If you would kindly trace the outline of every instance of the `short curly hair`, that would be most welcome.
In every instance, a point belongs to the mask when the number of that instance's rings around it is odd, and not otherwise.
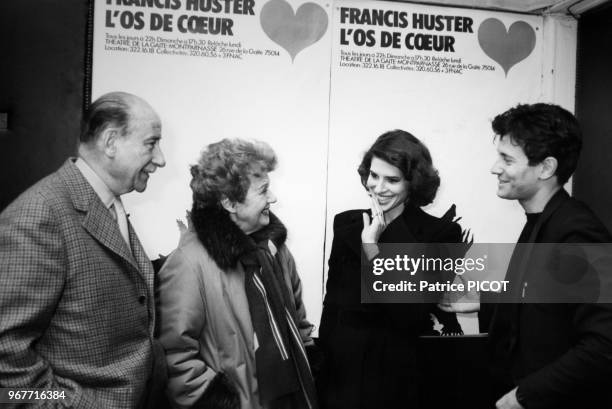
[[[207,146],[201,153],[197,163],[191,166],[192,179],[190,184],[193,194],[194,206],[201,207],[215,206],[220,208],[220,201],[226,198],[234,202],[243,202],[250,186],[249,176],[257,177],[263,173],[273,171],[277,163],[276,154],[267,143],[259,141],[250,141],[237,139],[225,139]]]
[[[556,173],[558,184],[564,185],[576,168],[582,145],[582,135],[578,121],[573,114],[559,106],[545,103],[538,103],[534,104],[520,104],[495,117],[492,122],[493,131],[500,139],[509,136],[513,142],[522,148],[531,166],[539,164],[547,157],[554,157],[558,163]]]
[[[414,205],[420,207],[431,203],[434,199],[440,184],[438,172],[433,166],[431,155],[426,146],[417,138],[408,132],[401,130],[395,130],[384,133],[378,138],[365,154],[358,170],[362,185],[367,189],[366,185],[369,174],[372,158],[375,157],[385,161],[399,169],[408,182],[409,190],[407,200]]]

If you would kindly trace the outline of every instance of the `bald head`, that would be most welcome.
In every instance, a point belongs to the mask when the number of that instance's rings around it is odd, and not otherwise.
[[[79,156],[84,159],[117,196],[134,190],[141,192],[145,190],[149,176],[158,168],[165,166],[165,160],[160,147],[161,131],[161,124],[159,116],[146,101],[134,95],[123,92],[114,92],[103,95],[93,102],[84,119],[80,141]]]
[[[94,101],[91,105],[83,118],[80,142],[88,144],[95,141],[107,127],[117,128],[121,130],[122,136],[126,134],[131,121],[134,117],[138,116],[155,117],[158,121],[157,115],[148,103],[138,96],[124,92],[112,92],[103,95]]]

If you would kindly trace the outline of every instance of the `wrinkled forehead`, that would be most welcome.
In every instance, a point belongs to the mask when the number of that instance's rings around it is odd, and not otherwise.
[[[257,171],[251,171],[248,173],[248,177],[251,185],[252,186],[256,188],[264,185],[269,184],[270,179],[267,170],[261,169]]]
[[[130,118],[127,129],[129,133],[137,132],[146,134],[149,136],[154,136],[161,137],[161,132],[162,126],[161,121],[157,114],[153,111],[145,114],[135,115],[131,115]]]
[[[248,170],[247,170],[249,178],[256,179],[264,179],[268,180],[268,175],[269,169],[266,163],[262,160],[258,160],[251,162],[248,166]]]
[[[148,124],[152,127],[157,128],[161,128],[161,121],[158,115],[152,107],[145,101],[139,98],[132,98],[129,102],[130,109],[129,110],[130,117],[132,121],[136,121]]]

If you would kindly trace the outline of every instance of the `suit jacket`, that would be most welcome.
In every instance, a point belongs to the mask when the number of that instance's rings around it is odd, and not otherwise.
[[[152,369],[152,342],[154,326],[153,268],[129,222],[131,253],[122,237],[116,222],[70,158],[58,171],[43,179],[20,196],[0,214],[0,384],[4,387],[46,388],[65,391],[65,401],[56,403],[58,407],[92,408],[135,408],[142,405],[146,384]]]
[[[517,385],[521,402],[529,409],[574,407],[589,408],[612,407],[612,401],[605,390],[612,383],[612,307],[608,304],[581,304],[533,303],[500,304],[495,307],[489,333],[495,369],[506,376],[506,389]],[[564,190],[560,190],[551,199],[538,219],[528,240],[529,243],[610,243],[612,238],[603,225],[585,205],[569,196]],[[543,277],[565,267],[564,252],[567,247],[559,246],[556,251],[549,251],[549,247],[537,252],[528,245],[520,250],[515,249],[511,260],[508,274],[512,275],[519,297],[523,288],[528,292],[542,285]]]
[[[322,377],[319,382],[322,407],[329,409],[385,408],[392,409],[418,404],[418,384],[416,340],[418,335],[431,333],[433,325],[430,314],[436,306],[429,304],[361,304],[361,232],[363,228],[362,210],[351,210],[337,215],[334,220],[334,235],[329,262],[329,272],[319,335],[319,340],[327,359]],[[380,238],[380,243],[449,243],[461,241],[461,229],[458,224],[442,220],[426,213],[419,208],[407,205],[403,213],[387,226]],[[450,318],[457,323],[454,313]]]

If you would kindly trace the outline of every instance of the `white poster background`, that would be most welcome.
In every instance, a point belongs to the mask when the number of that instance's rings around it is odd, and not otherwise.
[[[506,13],[373,1],[347,1],[335,1],[333,12],[333,32],[328,189],[328,237],[334,233],[331,229],[334,215],[344,210],[369,207],[368,198],[356,171],[364,153],[379,135],[389,130],[400,129],[410,132],[426,144],[441,178],[441,185],[434,203],[424,210],[440,217],[454,202],[462,227],[470,229],[478,242],[515,242],[524,223],[523,211],[516,203],[496,197],[496,177],[489,172],[496,155],[490,123],[493,117],[520,102],[525,103],[540,101],[542,97],[543,54],[542,17]],[[500,64],[487,55],[479,45],[478,30],[481,23],[490,18],[498,19],[508,28],[517,21],[523,21],[533,28],[535,35],[535,46],[527,58],[512,66],[506,76]],[[473,20],[472,32],[457,32],[452,29],[439,31],[414,28],[413,16],[420,14],[463,17]],[[372,10],[388,10],[407,13],[408,28],[400,28],[367,24],[367,19],[357,20],[366,24],[351,24],[350,13],[341,8],[358,9],[360,16]],[[404,41],[409,33],[448,36],[454,37],[453,51],[409,50]],[[381,47],[381,31],[399,32],[401,40],[399,48]],[[454,64],[420,65],[409,61],[433,61],[432,57],[460,59],[462,68]],[[356,30],[374,31],[375,44],[369,47],[354,37]],[[475,323],[462,322],[467,332],[475,332]],[[331,243],[328,239],[325,252],[328,257]],[[399,69],[409,65],[413,70]]]
[[[175,219],[182,219],[191,205],[189,165],[194,163],[203,146],[226,137],[256,138],[269,142],[279,156],[279,168],[271,174],[272,188],[279,199],[272,209],[289,228],[289,243],[302,278],[309,319],[318,325],[332,234],[332,217],[343,210],[368,207],[368,201],[356,171],[363,154],[379,134],[398,127],[412,133],[426,143],[443,180],[435,202],[424,210],[439,216],[454,202],[463,227],[471,229],[477,242],[515,242],[525,219],[517,203],[496,198],[496,179],[488,172],[496,157],[490,121],[497,114],[520,102],[551,101],[573,110],[576,23],[566,19],[477,10],[372,1],[305,2],[297,0],[253,0],[253,15],[243,13],[249,0],[241,1],[242,10],[212,12],[186,10],[187,0],[168,1],[179,6],[176,10],[121,5],[123,0],[95,0],[92,95],[94,99],[107,91],[122,90],[144,97],[159,112],[163,123],[162,147],[168,164],[151,177],[146,193],[127,195],[125,203],[131,219],[151,259],[174,250],[179,238]],[[473,32],[434,31],[340,24],[340,7],[464,17],[473,19]],[[479,45],[477,31],[484,19],[498,18],[507,29],[518,20],[533,26],[537,43],[528,57],[509,68],[506,76],[499,63],[487,56]],[[462,63],[481,66],[481,70],[465,69],[461,74],[376,68],[340,67],[340,52],[389,53],[400,59],[416,55],[461,58]],[[340,44],[340,30],[349,28],[401,32],[401,46],[397,49]],[[302,6],[323,9],[328,25],[313,44],[283,43],[281,33],[306,22],[311,25]],[[232,19],[232,36],[179,32],[177,25],[181,15]],[[454,36],[454,53],[408,50],[403,41],[408,32]],[[277,12],[268,22],[277,23],[276,42],[265,34],[261,21],[262,8],[272,2]],[[151,13],[172,15],[168,31],[150,29]],[[124,13],[142,13],[142,28],[133,27]]]
[[[490,123],[493,117],[520,102],[526,103],[539,101],[542,91],[542,18],[534,16],[383,2],[337,1],[334,7],[330,131],[330,159],[328,205],[330,221],[334,214],[345,209],[368,206],[368,201],[356,171],[363,154],[379,135],[386,131],[398,128],[412,133],[428,146],[442,181],[436,200],[425,210],[440,216],[455,202],[463,225],[470,228],[479,242],[511,242],[523,226],[516,218],[507,216],[505,202],[496,196],[496,178],[488,172],[496,157]],[[442,32],[345,24],[340,23],[340,7],[405,11],[411,16],[419,13],[473,18],[473,33]],[[506,77],[502,68],[482,51],[477,33],[480,22],[493,17],[500,20],[508,27],[518,20],[525,21],[534,28],[536,36],[535,48],[527,58],[513,66]],[[383,48],[378,45],[371,47],[340,44],[340,30],[344,28],[375,30],[379,34],[383,30],[401,32],[403,37],[410,32],[455,36],[454,52],[443,52]],[[340,66],[342,51],[374,55],[378,53],[411,56],[460,58],[463,64],[493,66],[494,70],[463,69],[461,74],[444,72],[444,67],[438,66],[439,72],[426,72],[381,68],[360,68]],[[387,58],[380,58],[382,66],[392,65]]]
[[[325,222],[325,192],[328,124],[330,37],[328,25],[321,39],[300,51],[293,61],[287,50],[274,42],[265,34],[260,23],[260,11],[268,1],[254,0],[253,15],[186,10],[187,0],[177,1],[181,6],[178,10],[116,5],[116,1],[96,0],[95,8],[92,99],[110,91],[119,90],[133,93],[147,100],[160,115],[163,123],[161,146],[168,164],[151,176],[146,192],[129,194],[125,199],[126,210],[149,256],[156,259],[159,253],[166,255],[177,246],[179,235],[176,219],[185,219],[185,213],[191,206],[189,165],[195,163],[202,148],[223,138],[253,138],[265,141],[276,151],[279,161],[277,170],[271,173],[271,188],[279,200],[271,207],[288,228],[288,244],[294,255],[303,283],[308,316],[317,322],[321,312],[323,245]],[[179,32],[178,21],[181,15],[233,19],[232,36]],[[172,31],[151,31],[150,13],[173,15]],[[143,13],[144,26],[140,29],[122,27],[121,20],[129,27],[129,19],[124,14]],[[290,0],[295,11],[302,3]],[[114,27],[107,27],[107,12]],[[328,20],[329,7],[322,7]],[[181,51],[187,55],[168,54]],[[202,45],[198,49],[190,44]]]

